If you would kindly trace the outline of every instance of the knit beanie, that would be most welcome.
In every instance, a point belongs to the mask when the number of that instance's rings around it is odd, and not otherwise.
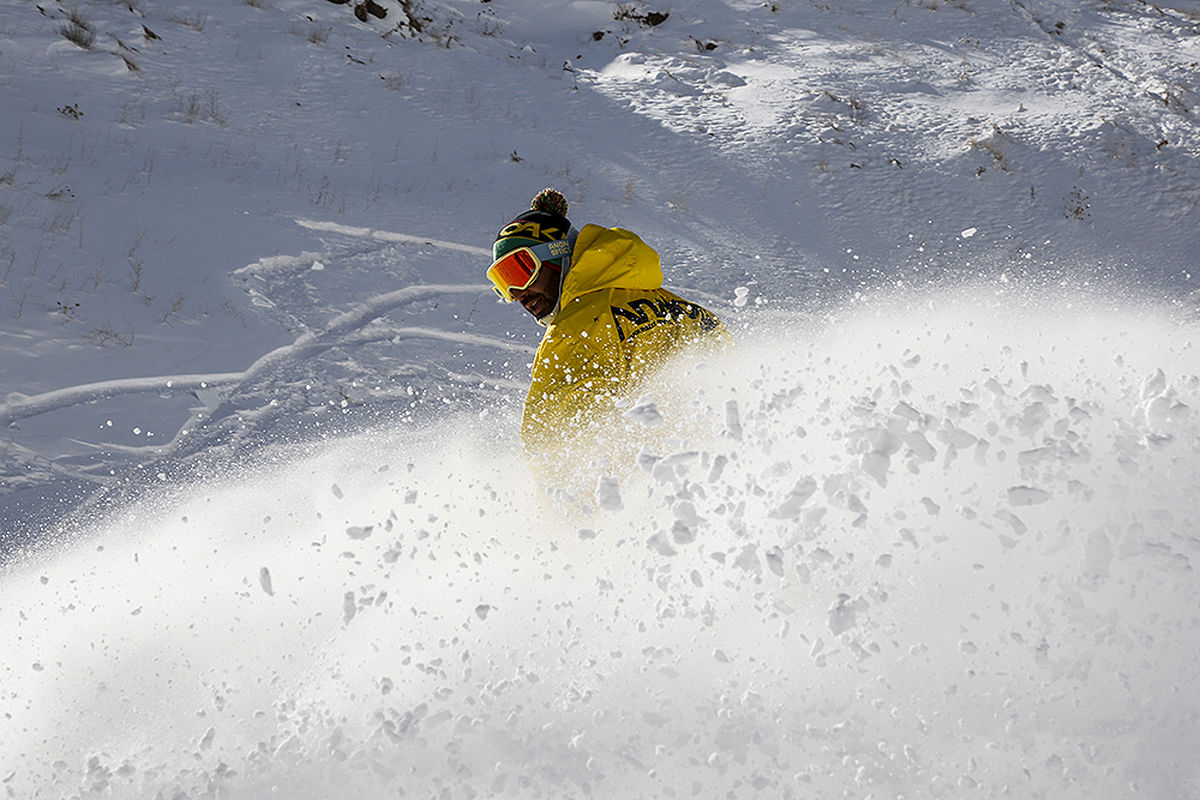
[[[521,213],[498,232],[493,247],[493,260],[498,259],[505,254],[524,246],[534,246],[541,243],[566,239],[571,226],[566,216],[568,204],[562,193],[552,188],[545,188],[531,200],[530,209]],[[557,259],[544,262],[553,268],[562,268]]]

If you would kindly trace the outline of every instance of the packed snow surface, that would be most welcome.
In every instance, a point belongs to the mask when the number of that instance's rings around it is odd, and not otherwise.
[[[609,3],[605,0],[377,0],[383,16],[322,0],[83,0],[73,5],[0,1],[0,643],[0,791],[10,798],[857,797],[1200,798],[1200,586],[1200,368],[1195,273],[1200,245],[1199,17],[1193,3],[1120,0]],[[494,232],[546,184],[565,191],[573,220],[633,228],[662,253],[668,285],[718,312],[738,341],[724,357],[683,359],[629,400],[609,442],[566,442],[575,485],[535,486],[518,451],[517,423],[539,327],[494,299],[481,277]]]

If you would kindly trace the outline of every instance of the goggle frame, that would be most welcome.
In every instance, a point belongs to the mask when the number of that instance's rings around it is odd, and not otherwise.
[[[512,290],[524,290],[537,279],[544,262],[570,256],[571,244],[567,238],[532,246],[524,246],[510,251],[494,261],[488,269],[486,275],[492,283],[493,290],[505,303],[512,303],[514,299],[511,294]],[[521,273],[528,276],[523,284],[507,280],[501,275],[502,269],[497,268],[510,261],[519,267]],[[522,254],[528,254],[534,261],[532,271],[525,267],[520,258]]]

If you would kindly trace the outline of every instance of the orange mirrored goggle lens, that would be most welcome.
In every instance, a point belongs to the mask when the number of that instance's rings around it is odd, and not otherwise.
[[[514,301],[510,291],[526,289],[536,278],[542,266],[541,260],[527,246],[506,254],[492,264],[486,274],[493,284],[494,291],[507,302]]]

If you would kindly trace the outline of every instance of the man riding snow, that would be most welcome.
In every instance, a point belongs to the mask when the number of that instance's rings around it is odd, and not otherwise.
[[[729,341],[727,330],[713,313],[664,289],[659,255],[631,231],[588,224],[576,231],[567,218],[568,203],[559,191],[544,188],[533,200],[530,207],[498,232],[493,247],[494,260],[487,273],[501,299],[518,302],[546,328],[534,360],[530,389],[525,403],[521,432],[526,451],[535,458],[552,456],[572,433],[600,429],[612,418],[618,402],[629,397],[643,378],[685,347],[695,343]]]

